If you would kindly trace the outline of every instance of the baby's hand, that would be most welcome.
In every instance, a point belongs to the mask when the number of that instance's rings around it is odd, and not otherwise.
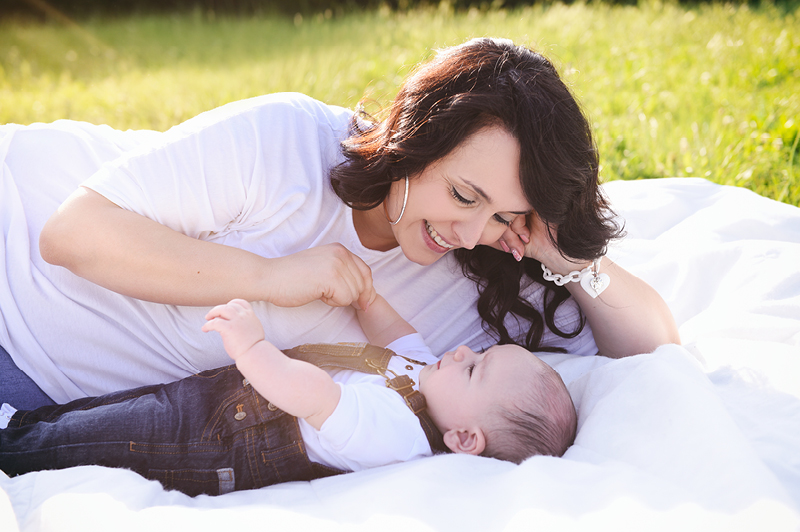
[[[202,328],[203,332],[218,331],[222,337],[225,349],[229,356],[235,360],[259,342],[264,340],[264,331],[262,326],[251,306],[246,300],[235,299],[227,304],[216,306],[205,317],[207,321]]]

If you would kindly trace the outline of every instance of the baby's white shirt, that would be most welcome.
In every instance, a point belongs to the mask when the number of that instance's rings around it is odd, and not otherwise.
[[[302,419],[298,420],[309,458],[313,461],[332,467],[349,471],[356,471],[431,456],[432,450],[418,418],[407,405],[399,393],[387,387],[385,378],[379,375],[350,370],[328,371],[341,388],[341,398],[335,410],[323,424],[320,430],[315,429]],[[390,360],[388,368],[398,375],[406,374],[415,382],[414,389],[419,389],[419,373],[425,365],[416,363],[434,364],[438,362],[419,334],[412,334],[400,338],[386,347],[398,354]]]

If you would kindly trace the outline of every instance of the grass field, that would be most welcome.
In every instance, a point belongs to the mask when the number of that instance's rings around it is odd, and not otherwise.
[[[533,46],[554,60],[583,103],[596,131],[604,180],[698,175],[720,183],[743,186],[780,201],[800,206],[800,11],[765,4],[757,8],[716,4],[688,7],[654,1],[637,7],[596,4],[553,4],[522,9],[459,12],[443,7],[397,13],[386,10],[335,16],[329,13],[311,17],[225,17],[199,11],[184,14],[54,22],[49,24],[3,23],[0,27],[0,122],[28,123],[66,118],[109,124],[119,129],[140,128],[163,130],[198,113],[230,101],[276,91],[301,91],[327,102],[353,107],[364,95],[375,101],[374,108],[387,102],[406,73],[435,48],[455,44],[475,36],[502,36]]]

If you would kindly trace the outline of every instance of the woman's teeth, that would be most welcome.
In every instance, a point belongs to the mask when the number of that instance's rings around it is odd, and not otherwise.
[[[441,239],[438,234],[426,220],[426,229],[428,233],[435,242],[442,247],[449,249],[452,249],[454,246]]]

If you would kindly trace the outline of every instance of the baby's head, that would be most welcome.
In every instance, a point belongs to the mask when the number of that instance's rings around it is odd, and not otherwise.
[[[428,366],[420,373],[420,391],[426,398],[429,413],[444,437],[445,444],[454,452],[485,455],[518,463],[531,456],[539,454],[561,456],[574,440],[577,422],[575,409],[570,396],[560,376],[548,365],[522,347],[510,344],[494,346],[482,353],[475,353],[465,345],[445,354],[438,364]]]

